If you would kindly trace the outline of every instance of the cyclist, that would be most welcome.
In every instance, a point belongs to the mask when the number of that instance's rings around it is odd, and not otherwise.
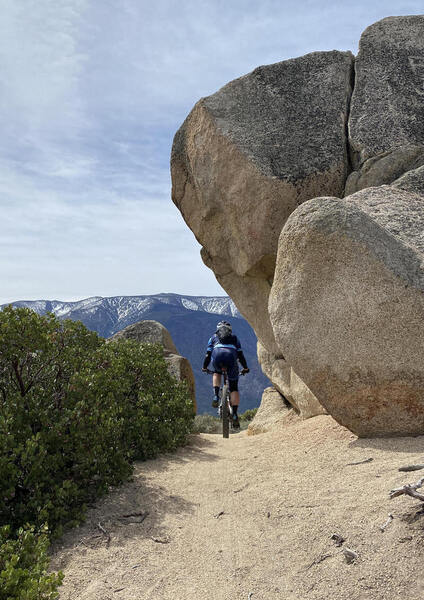
[[[233,411],[233,428],[239,428],[239,422],[237,413],[240,400],[238,388],[238,380],[239,374],[237,360],[243,366],[242,373],[248,373],[249,369],[238,339],[232,332],[232,327],[230,323],[226,321],[220,321],[217,325],[217,329],[215,333],[209,340],[202,370],[206,372],[209,365],[212,361],[213,381],[214,395],[212,405],[216,409],[219,404],[219,392],[221,381],[222,368],[226,368],[229,382],[229,387],[231,394],[231,403]]]

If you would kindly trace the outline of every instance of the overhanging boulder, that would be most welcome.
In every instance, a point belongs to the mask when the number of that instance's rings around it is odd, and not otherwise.
[[[348,168],[346,141],[346,127],[351,90],[353,59],[352,53],[332,51],[315,53],[272,65],[257,68],[251,73],[228,84],[216,93],[199,101],[175,136],[171,159],[172,199],[202,246],[202,258],[254,329],[259,340],[268,353],[277,357],[280,353],[274,338],[267,310],[269,294],[273,279],[278,238],[282,227],[292,211],[305,200],[327,193],[342,195]]]

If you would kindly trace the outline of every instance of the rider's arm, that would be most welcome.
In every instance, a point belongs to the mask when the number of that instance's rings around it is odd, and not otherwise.
[[[248,369],[246,359],[241,349],[240,348],[237,352],[237,356],[240,363],[244,369]]]
[[[212,352],[208,350],[206,353],[203,364],[203,367],[201,368],[205,369],[207,368],[211,360],[211,354]]]

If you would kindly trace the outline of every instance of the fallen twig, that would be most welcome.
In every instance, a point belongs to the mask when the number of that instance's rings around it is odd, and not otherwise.
[[[346,466],[354,466],[369,463],[373,461],[373,458],[369,458],[364,460],[356,462],[349,463],[348,462]]]
[[[238,493],[242,491],[248,487],[248,484],[246,484],[240,488],[233,490],[233,493]]]
[[[392,514],[389,514],[388,517],[387,521],[381,526],[380,527],[381,532],[384,532],[387,526],[391,523],[394,518]]]
[[[225,514],[224,511],[220,511],[217,515],[214,515],[214,518],[218,519],[221,516]]]
[[[111,540],[111,537],[109,533],[105,530],[100,522],[98,523],[98,527],[103,534],[107,537],[107,544],[108,546]]]
[[[414,484],[407,484],[399,488],[396,488],[390,491],[389,494],[390,500],[398,496],[405,494],[418,499],[424,502],[424,496],[416,491],[417,489],[421,488],[424,482],[424,477]]]
[[[415,464],[413,465],[407,465],[399,468],[398,470],[402,472],[407,472],[419,470],[424,469],[424,464]]]
[[[328,558],[332,556],[331,554],[325,554],[320,556],[310,563],[304,570],[305,571],[309,570],[312,567],[319,564]]]
[[[121,522],[132,523],[142,523],[146,518],[149,514],[149,512],[145,511],[147,512],[136,512],[122,515],[118,517]]]

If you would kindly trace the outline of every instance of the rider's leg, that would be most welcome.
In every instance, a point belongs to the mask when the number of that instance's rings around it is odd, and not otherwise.
[[[231,392],[231,405],[234,406],[239,406],[240,400],[240,396],[238,391],[235,391]]]
[[[213,373],[213,381],[214,395],[212,403],[212,407],[214,408],[218,408],[219,404],[219,392],[221,380],[221,374],[217,373]]]
[[[231,401],[233,417],[233,427],[239,428],[238,412],[238,408],[240,400],[240,397],[238,389],[238,379],[234,380],[229,380],[229,384],[231,396]]]
[[[219,388],[221,384],[221,374],[219,373],[214,373],[213,376],[213,387],[217,387]]]

